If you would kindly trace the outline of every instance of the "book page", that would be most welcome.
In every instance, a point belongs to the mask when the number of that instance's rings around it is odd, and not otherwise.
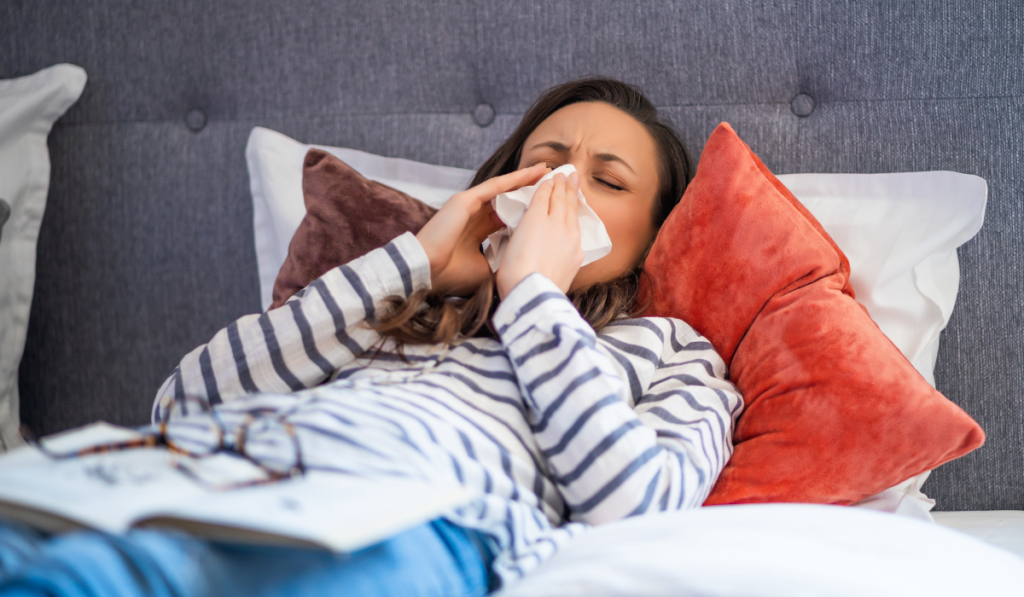
[[[0,514],[21,520],[45,531],[55,532],[84,527],[115,533],[127,530],[134,519],[154,510],[203,496],[207,491],[170,466],[167,449],[139,448],[54,461],[31,446],[26,446],[0,456]],[[131,439],[140,435],[137,431],[102,423],[94,424],[44,439],[46,448],[61,453],[69,453],[86,446]]]
[[[373,478],[312,471],[302,477],[269,485],[225,491],[167,509],[139,521],[139,526],[157,526],[172,527],[219,540],[314,547],[341,552],[351,552],[386,539],[402,531],[437,518],[451,509],[468,503],[473,497],[466,489],[458,485],[437,484],[392,477]]]

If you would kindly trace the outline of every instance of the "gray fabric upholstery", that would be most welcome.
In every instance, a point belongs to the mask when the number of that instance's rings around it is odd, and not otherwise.
[[[775,172],[871,172],[946,169],[983,176],[990,184],[989,212],[981,235],[961,249],[962,293],[943,341],[937,371],[938,388],[973,415],[988,432],[988,443],[976,452],[937,470],[924,489],[945,509],[1024,509],[1024,300],[1024,272],[1017,266],[1024,251],[1022,147],[1024,143],[1024,11],[1013,2],[968,0],[939,3],[791,1],[512,2],[493,0],[447,2],[314,0],[304,2],[230,1],[17,0],[0,3],[0,79],[26,75],[57,61],[84,66],[90,79],[80,100],[56,125],[50,137],[52,184],[38,249],[38,276],[26,350],[20,371],[23,419],[42,434],[101,418],[124,424],[144,423],[156,388],[181,356],[237,316],[260,309],[244,145],[252,126],[267,126],[301,140],[462,167],[476,167],[503,138],[537,94],[551,84],[588,73],[610,75],[640,85],[679,128],[696,156],[714,125],[726,119]],[[482,128],[472,115],[481,103],[494,107],[495,121]]]

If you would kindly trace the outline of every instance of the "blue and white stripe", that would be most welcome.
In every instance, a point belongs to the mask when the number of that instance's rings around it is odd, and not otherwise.
[[[248,411],[284,411],[297,428],[307,464],[347,473],[444,477],[465,485],[482,497],[448,516],[458,524],[487,532],[498,551],[494,569],[504,581],[520,577],[589,525],[631,516],[700,506],[732,452],[732,430],[743,402],[726,377],[726,367],[707,341],[681,320],[666,318],[620,319],[597,336],[557,287],[540,273],[525,278],[501,303],[493,318],[501,340],[473,338],[452,346],[409,346],[402,360],[389,340],[375,361],[356,357],[380,339],[365,323],[387,295],[406,296],[430,284],[429,261],[414,235],[406,233],[379,249],[325,274],[278,310],[242,317],[186,356],[158,392],[152,416],[158,420],[176,396],[201,395],[215,403],[229,426],[238,424]]]

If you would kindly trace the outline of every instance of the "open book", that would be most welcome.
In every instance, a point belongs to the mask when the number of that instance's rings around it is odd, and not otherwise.
[[[142,448],[62,460],[52,460],[34,448],[25,447],[0,456],[0,515],[52,533],[86,527],[118,534],[134,527],[172,527],[210,540],[319,548],[348,553],[373,544],[440,516],[474,498],[464,487],[398,478],[372,478],[311,471],[302,477],[267,485],[218,491],[190,478],[170,464],[171,454],[164,448]],[[94,424],[43,439],[48,450],[70,452],[86,446],[131,439],[138,431],[102,423]],[[243,459],[226,454],[200,460],[205,471],[223,477],[251,475],[255,470]]]

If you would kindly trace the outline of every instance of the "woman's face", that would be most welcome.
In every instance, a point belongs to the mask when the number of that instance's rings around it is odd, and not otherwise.
[[[634,267],[657,233],[652,224],[652,214],[659,186],[657,149],[653,139],[644,126],[623,111],[603,102],[585,102],[572,104],[558,110],[539,125],[528,137],[523,147],[519,169],[543,162],[552,168],[571,163],[580,175],[580,189],[588,204],[603,222],[612,243],[611,253],[581,268],[570,286],[570,291],[619,277]]]

